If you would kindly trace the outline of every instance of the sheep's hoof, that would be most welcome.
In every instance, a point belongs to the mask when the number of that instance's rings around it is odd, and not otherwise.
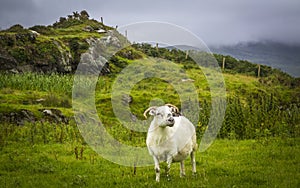
[[[197,176],[197,172],[193,172],[192,175],[192,176],[196,178]]]
[[[186,174],[180,174],[181,179],[182,178],[185,178],[186,176]]]

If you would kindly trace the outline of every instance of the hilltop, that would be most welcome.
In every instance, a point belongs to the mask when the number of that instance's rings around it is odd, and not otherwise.
[[[37,25],[29,28],[25,28],[18,24],[0,32],[0,54],[1,52],[0,61],[1,70],[12,72],[29,72],[52,73],[54,72],[59,73],[73,73],[76,69],[79,62],[81,54],[87,50],[88,50],[89,46],[87,39],[92,38],[100,38],[103,34],[112,29],[111,27],[106,26],[102,23],[94,19],[89,19],[89,14],[85,11],[81,11],[80,13],[76,12],[66,17],[62,17],[55,23],[49,26]]]

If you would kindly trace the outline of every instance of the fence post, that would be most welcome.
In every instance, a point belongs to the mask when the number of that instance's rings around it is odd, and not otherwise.
[[[187,50],[186,53],[185,59],[187,60],[189,55],[189,50]]]
[[[258,64],[258,72],[257,77],[260,77],[261,71],[261,66],[262,65]]]
[[[224,71],[225,67],[225,63],[226,59],[227,58],[223,57],[222,68]]]
[[[127,34],[128,36],[127,30],[125,30],[125,36],[127,40]]]
[[[76,159],[77,161],[79,159],[78,154],[78,149],[79,148],[75,147],[74,151]]]

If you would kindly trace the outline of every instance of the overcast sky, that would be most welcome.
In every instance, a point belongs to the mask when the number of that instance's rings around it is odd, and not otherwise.
[[[172,23],[186,28],[199,37],[208,45],[217,44],[233,44],[244,41],[274,40],[275,41],[300,44],[300,0],[206,0],[204,1],[198,0],[132,0],[50,0],[0,0],[0,27],[4,29],[16,24],[20,24],[26,27],[37,25],[51,25],[61,17],[65,17],[75,11],[87,10],[92,18],[99,19],[103,17],[106,25],[113,26],[117,25],[120,26],[136,22],[147,21],[160,21]]]

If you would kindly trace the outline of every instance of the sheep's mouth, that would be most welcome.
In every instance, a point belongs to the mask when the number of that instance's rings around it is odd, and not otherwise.
[[[174,126],[174,123],[169,123],[171,124],[167,124],[167,126],[172,127]]]

